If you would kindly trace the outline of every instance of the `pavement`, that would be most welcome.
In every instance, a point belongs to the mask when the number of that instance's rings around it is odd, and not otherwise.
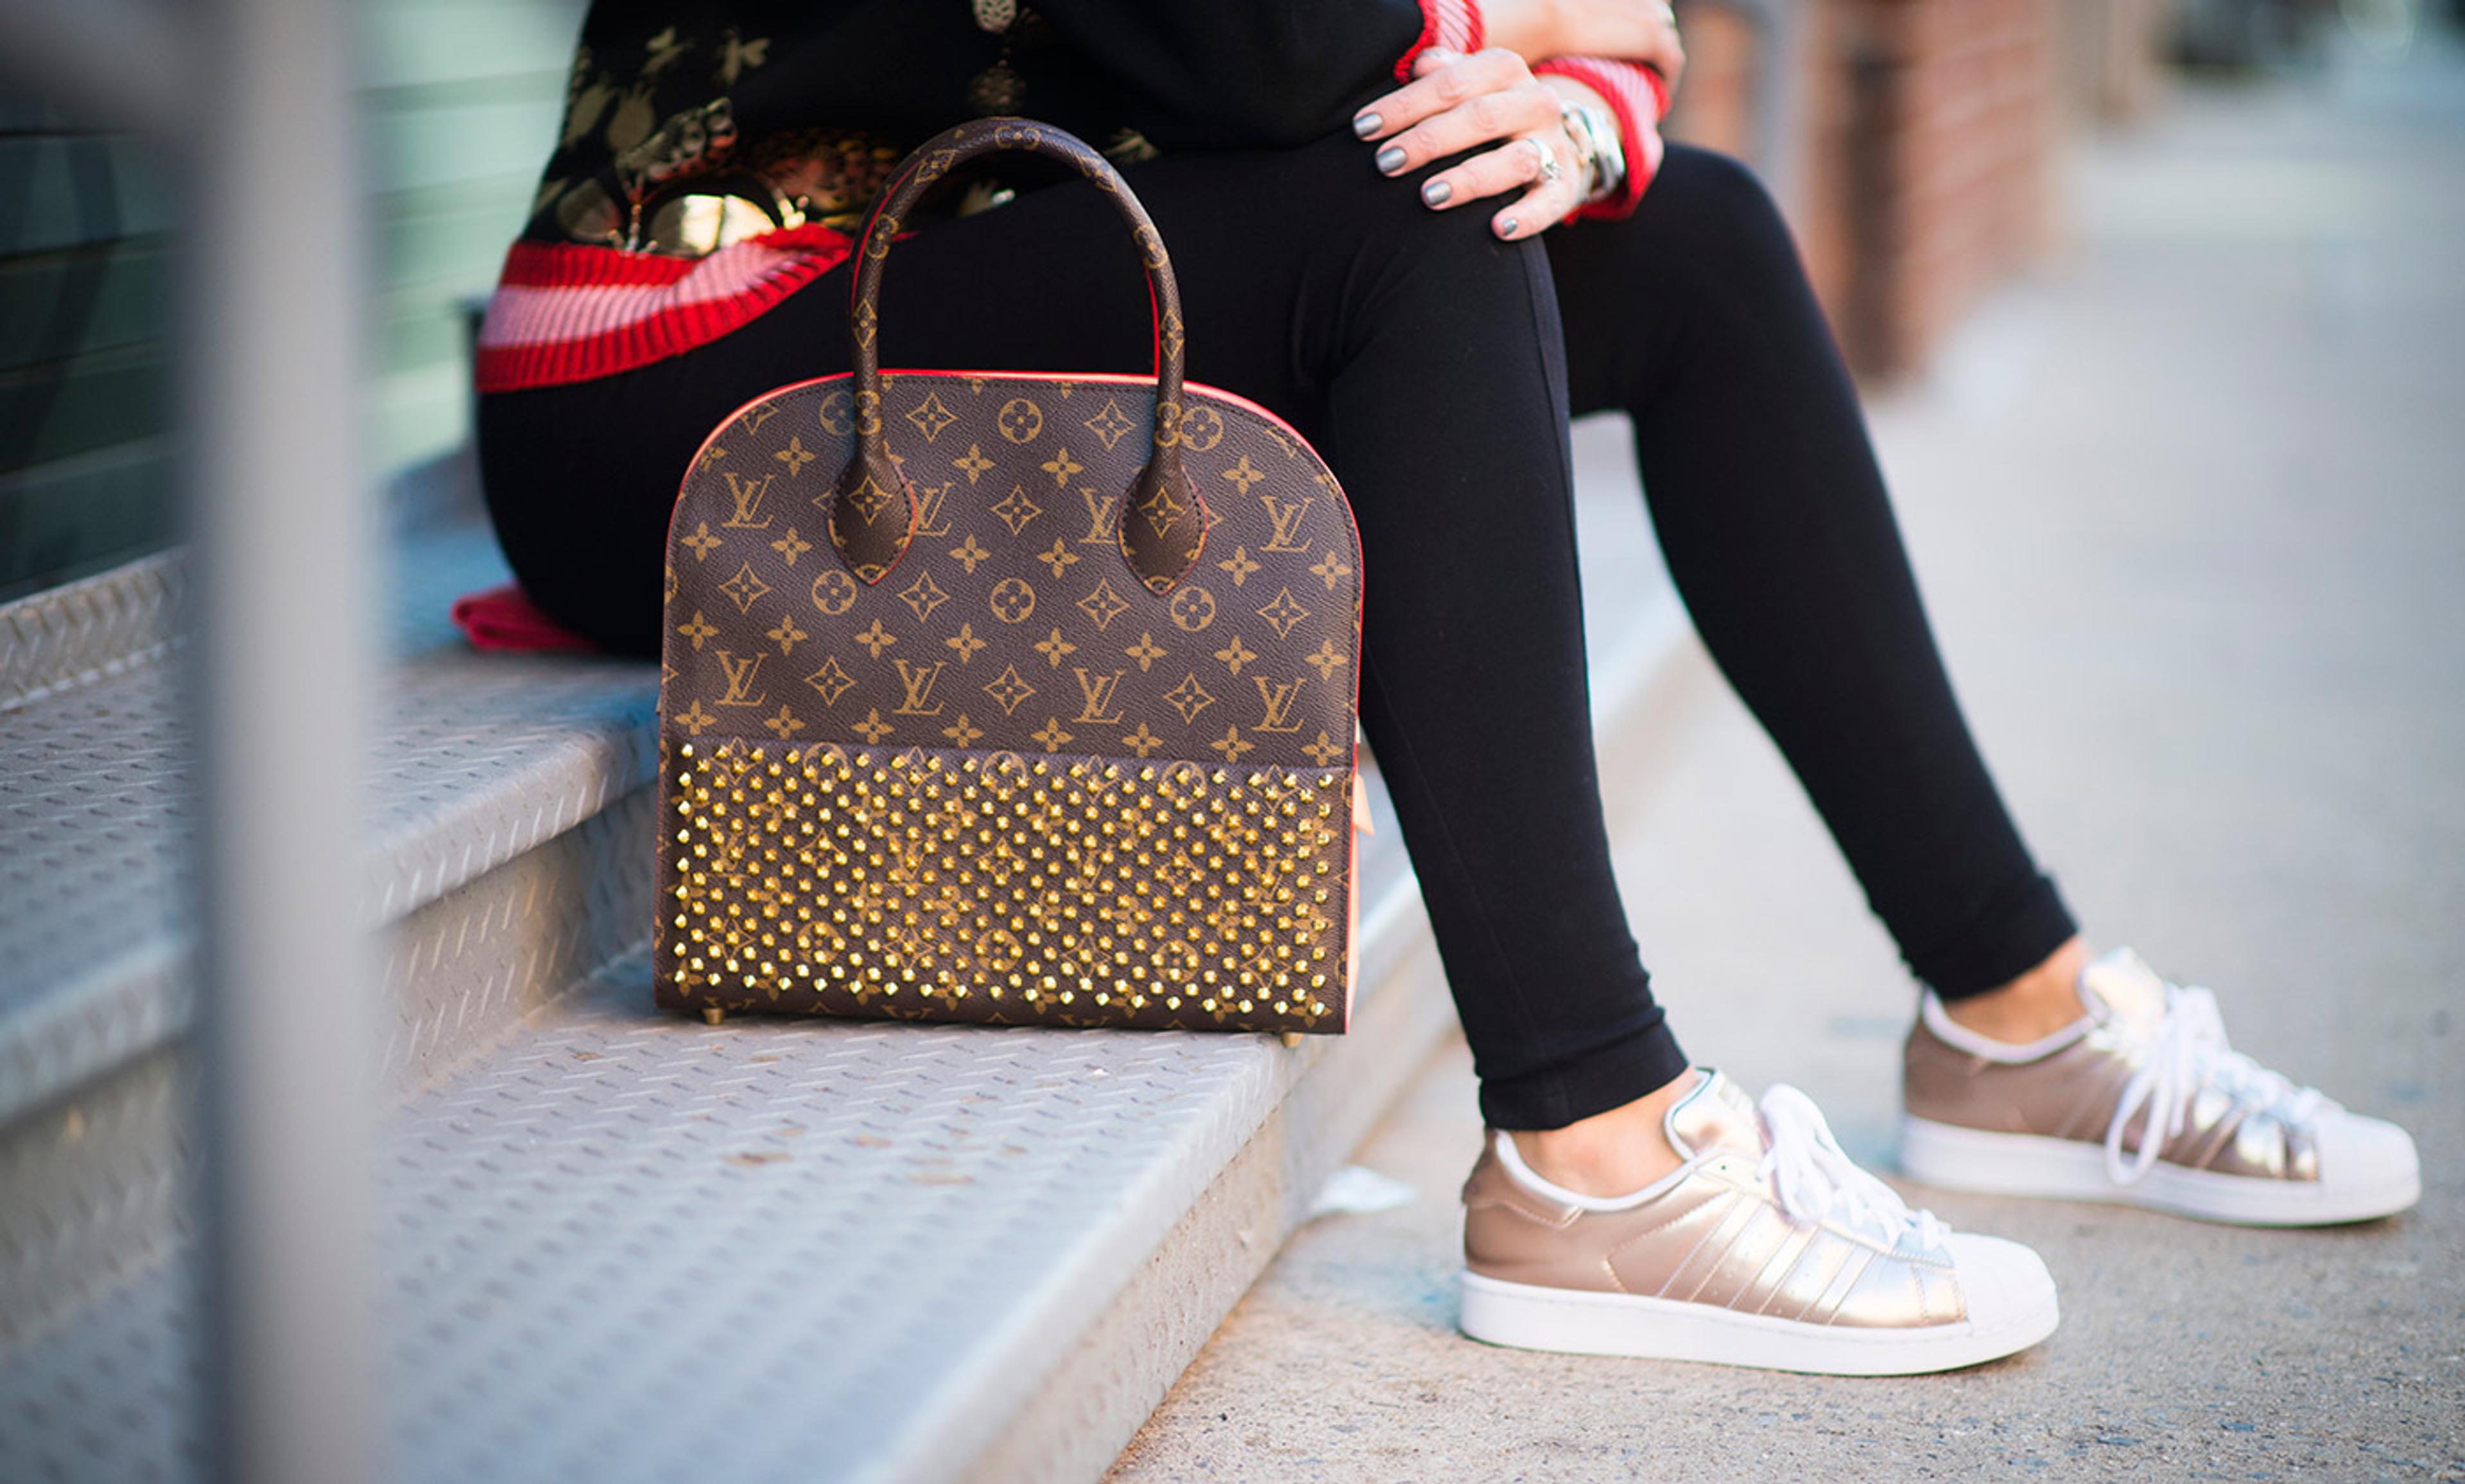
[[[2083,141],[2070,163],[2070,245],[2053,265],[1974,315],[1924,381],[1874,399],[1875,429],[1954,676],[2016,816],[2095,940],[2134,944],[2172,977],[2217,986],[2236,1045],[2358,1108],[2409,1125],[2427,1163],[2423,1203],[2401,1218],[2318,1232],[2226,1229],[2111,1207],[1980,1198],[1897,1185],[1957,1225],[2035,1244],[2062,1287],[2065,1321],[2051,1341],[2017,1358],[1941,1378],[1846,1380],[1492,1350],[1454,1332],[1459,1185],[1480,1134],[1461,1042],[1440,1052],[1356,1158],[1412,1191],[1398,1209],[1324,1217],[1301,1229],[1115,1465],[1114,1484],[1192,1480],[1549,1480],[1809,1477],[2465,1478],[2465,47],[2432,36],[2404,63],[2345,61],[2318,77],[2180,93],[2159,119],[2127,134]],[[1777,756],[1696,650],[1674,660],[1651,742],[1607,763],[1623,887],[1655,980],[1693,1055],[1754,1084],[1794,1081],[1823,1103],[1850,1152],[1887,1170],[1911,983]]]

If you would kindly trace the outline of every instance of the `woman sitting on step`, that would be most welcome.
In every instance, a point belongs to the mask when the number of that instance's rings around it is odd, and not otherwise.
[[[718,4],[682,14],[638,0],[598,0],[584,27],[564,129],[481,336],[479,441],[487,497],[509,563],[542,609],[611,651],[656,653],[666,519],[684,467],[713,425],[768,388],[845,370],[848,234],[910,145],[972,114],[1027,113],[1107,147],[1170,243],[1184,293],[1191,378],[1255,399],[1298,427],[1329,460],[1355,505],[1367,574],[1360,715],[1395,805],[1479,1077],[1489,1137],[1467,1188],[1465,1330],[1508,1344],[1846,1372],[1941,1370],[2024,1349],[2054,1327],[2053,1282],[2026,1247],[1951,1232],[1843,1157],[1810,1101],[1787,1088],[1755,1099],[1681,1052],[1641,963],[1613,882],[1591,747],[1567,448],[1569,415],[1626,412],[1667,565],[1709,650],[1802,781],[1924,991],[1906,1050],[1903,1168],[1943,1186],[2129,1201],[2198,1217],[2287,1225],[2368,1219],[2410,1206],[2419,1189],[2411,1141],[2232,1052],[2208,992],[2170,986],[2125,949],[2096,957],[2010,822],[1963,721],[1929,631],[1856,403],[1780,217],[1744,168],[1654,132],[1682,55],[1663,4],[1335,0],[1306,6],[1087,0]],[[1044,287],[1132,282],[1131,245],[1091,187],[986,176],[964,209],[902,244],[882,309],[907,363],[1008,369],[1143,365],[1151,327],[1135,295]]]

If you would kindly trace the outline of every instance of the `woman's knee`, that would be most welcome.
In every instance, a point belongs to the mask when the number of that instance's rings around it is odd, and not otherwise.
[[[1786,221],[1761,178],[1744,162],[1717,151],[1673,143],[1636,215],[1677,215],[1728,247],[1790,247],[1791,239]]]
[[[1745,164],[1720,152],[1673,144],[1634,215],[1622,223],[1607,224],[1610,233],[1623,238],[1622,247],[1655,282],[1689,281],[1699,288],[1745,287],[1753,298],[1752,285],[1803,279],[1803,271],[1790,230],[1762,180]]]
[[[1244,283],[1269,284],[1293,297],[1271,319],[1297,326],[1304,357],[1336,353],[1399,322],[1442,324],[1474,341],[1509,332],[1529,340],[1556,311],[1538,240],[1502,243],[1490,231],[1488,210],[1432,210],[1417,197],[1418,177],[1388,178],[1377,173],[1367,147],[1344,135],[1291,149],[1197,157],[1168,157],[1148,167],[1155,190],[1135,171],[1130,180],[1151,206],[1167,242],[1205,242],[1184,282],[1220,313],[1227,308],[1205,270],[1228,268],[1219,233],[1237,233],[1240,256],[1249,264],[1277,266],[1230,275]]]
[[[1255,220],[1262,233],[1300,239],[1300,243],[1410,261],[1477,255],[1486,262],[1511,257],[1488,228],[1497,202],[1472,203],[1455,210],[1435,210],[1423,203],[1418,192],[1423,180],[1455,162],[1438,161],[1422,170],[1394,178],[1377,172],[1371,147],[1346,135],[1335,135],[1300,147],[1246,156],[1252,178],[1246,183],[1256,195]]]

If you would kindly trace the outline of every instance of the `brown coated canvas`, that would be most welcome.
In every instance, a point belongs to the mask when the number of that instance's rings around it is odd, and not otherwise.
[[[1333,476],[1295,432],[1241,398],[1170,380],[1179,395],[1160,424],[1154,378],[877,372],[876,402],[846,375],[783,388],[741,410],[712,434],[683,483],[669,539],[660,728],[658,998],[666,1007],[1060,1024],[1340,1031],[1344,1020],[1361,564],[1351,513]]]

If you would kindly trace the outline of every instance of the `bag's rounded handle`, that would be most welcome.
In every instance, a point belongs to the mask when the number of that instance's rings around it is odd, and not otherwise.
[[[1183,411],[1184,331],[1177,288],[1162,239],[1140,202],[1111,165],[1085,143],[1063,130],[1021,118],[991,118],[956,125],[927,141],[909,156],[864,227],[850,313],[855,449],[834,490],[830,524],[834,545],[854,574],[868,585],[881,580],[905,552],[917,521],[917,498],[891,459],[883,423],[877,331],[881,268],[906,214],[927,189],[964,161],[996,151],[1018,150],[1039,154],[1074,167],[1112,200],[1139,246],[1151,296],[1156,397],[1149,457],[1122,501],[1117,541],[1135,579],[1151,593],[1167,593],[1198,560],[1209,519],[1198,490],[1182,470],[1178,429]]]

